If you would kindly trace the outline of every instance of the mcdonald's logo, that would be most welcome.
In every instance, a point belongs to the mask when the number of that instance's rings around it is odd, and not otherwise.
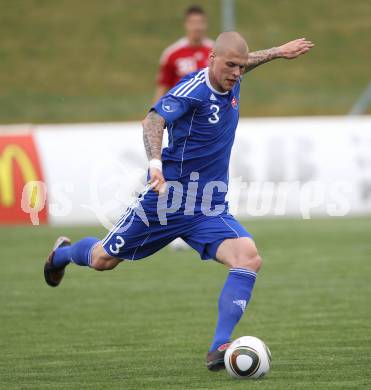
[[[39,159],[32,135],[28,134],[26,135],[6,135],[0,136],[0,224],[30,223],[29,215],[22,210],[22,204],[24,196],[23,188],[30,182],[42,182],[43,178]],[[47,210],[44,206],[45,198],[33,190],[29,195],[30,199],[30,205],[35,208],[39,207],[39,218],[41,224],[47,222]]]

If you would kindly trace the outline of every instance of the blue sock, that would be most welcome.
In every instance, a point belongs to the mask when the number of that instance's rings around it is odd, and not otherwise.
[[[223,344],[230,342],[232,333],[235,327],[241,318],[250,299],[252,290],[254,286],[256,278],[256,273],[242,268],[231,268],[228,276],[219,298],[218,307],[219,313],[218,320],[213,342],[210,348],[211,352]]]
[[[53,259],[53,264],[57,267],[63,267],[72,262],[81,266],[89,266],[91,259],[91,251],[96,243],[99,242],[99,239],[92,237],[87,237],[83,239],[70,246],[61,247],[56,250]]]

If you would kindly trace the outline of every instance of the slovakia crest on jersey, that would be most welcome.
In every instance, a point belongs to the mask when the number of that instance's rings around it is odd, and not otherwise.
[[[231,104],[233,108],[234,109],[238,109],[238,99],[234,96],[232,99]]]

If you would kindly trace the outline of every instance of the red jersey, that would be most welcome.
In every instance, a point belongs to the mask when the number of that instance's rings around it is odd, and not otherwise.
[[[191,46],[187,38],[182,38],[164,50],[160,60],[160,67],[157,79],[158,84],[172,88],[182,78],[186,75],[208,66],[209,60],[208,58],[214,42],[207,38],[203,40],[200,46]]]

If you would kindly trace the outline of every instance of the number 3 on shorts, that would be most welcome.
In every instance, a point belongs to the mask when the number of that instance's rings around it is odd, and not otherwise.
[[[112,243],[109,248],[112,253],[117,255],[122,247],[124,246],[125,242],[125,241],[120,235],[116,236],[116,243],[112,245]],[[115,248],[115,249],[113,248],[114,246]]]
[[[212,115],[213,116],[208,118],[209,123],[214,124],[218,123],[220,119],[218,115],[219,111],[220,111],[220,107],[217,105],[213,104],[210,106],[210,110],[213,111]]]

